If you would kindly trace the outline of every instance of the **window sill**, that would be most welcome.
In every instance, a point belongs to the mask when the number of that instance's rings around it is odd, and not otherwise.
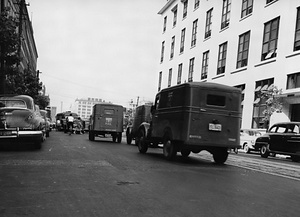
[[[212,37],[210,36],[206,38],[204,38],[203,42],[204,42],[210,39]]]
[[[220,33],[228,29],[229,29],[229,25],[225,27],[218,32]]]
[[[263,65],[271,63],[276,62],[276,59],[272,58],[273,59],[265,60],[262,62],[258,64],[254,65],[254,67],[258,67]]]
[[[243,67],[242,67],[230,73],[231,74],[240,73],[238,72],[246,71],[247,70],[247,66]]]
[[[196,43],[195,45],[192,45],[190,49],[192,49],[196,47]]]
[[[219,75],[218,75],[212,78],[212,80],[214,80],[225,76],[225,74],[221,74]]]
[[[247,15],[246,15],[240,19],[240,22],[246,19],[251,16],[252,16],[252,13],[251,13]]]
[[[273,4],[279,0],[275,0],[265,5],[265,8]]]
[[[294,57],[295,56],[300,55],[300,51],[295,51],[295,52],[291,54],[286,56],[286,58]]]

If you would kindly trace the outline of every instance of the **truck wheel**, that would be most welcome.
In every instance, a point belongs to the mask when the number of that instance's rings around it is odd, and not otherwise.
[[[89,139],[90,141],[94,141],[95,140],[95,136],[93,132],[93,131],[90,130],[89,133]]]
[[[112,137],[112,141],[115,143],[117,139],[117,135],[115,134],[113,134]]]
[[[244,148],[245,153],[250,153],[251,152],[249,146],[246,144],[245,143],[243,150]]]
[[[126,134],[126,141],[128,145],[130,145],[132,141],[132,137],[130,133],[128,131]]]
[[[117,140],[118,143],[121,143],[122,137],[122,133],[118,133]]]
[[[228,157],[228,153],[227,148],[220,148],[216,150],[213,153],[213,158],[216,164],[224,164],[226,161]]]
[[[291,158],[292,161],[295,162],[300,162],[300,156],[298,156],[292,155]]]
[[[144,130],[140,129],[138,132],[138,134],[136,140],[137,145],[140,153],[146,153],[148,149],[148,146],[145,140],[145,134]]]
[[[163,152],[164,156],[167,160],[173,160],[177,153],[176,148],[174,142],[171,141],[169,137],[166,137],[164,140],[163,148]]]
[[[182,152],[181,153],[182,157],[186,158],[190,155],[191,151],[189,150],[184,149],[180,151]]]
[[[260,149],[260,151],[261,157],[266,158],[269,156],[268,145],[263,145]]]

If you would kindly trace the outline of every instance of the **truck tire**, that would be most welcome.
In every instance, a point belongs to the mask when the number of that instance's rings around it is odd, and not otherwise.
[[[90,141],[94,141],[95,140],[95,136],[93,131],[90,130],[89,133],[89,139]]]
[[[213,153],[213,158],[216,164],[224,164],[226,161],[228,157],[228,153],[227,148],[220,148],[216,149]]]
[[[115,134],[116,133],[112,134],[112,141],[115,143],[117,139],[117,135]]]
[[[164,140],[163,147],[163,153],[165,158],[170,161],[173,160],[177,153],[176,147],[174,143],[175,142],[172,142],[169,136],[166,136]]]
[[[138,134],[136,140],[137,145],[140,153],[146,153],[148,149],[148,146],[145,140],[146,140],[145,135],[145,131],[142,129],[141,128],[138,132]]]
[[[182,152],[181,153],[182,157],[186,158],[190,155],[191,151],[189,150],[184,149],[180,151]]]

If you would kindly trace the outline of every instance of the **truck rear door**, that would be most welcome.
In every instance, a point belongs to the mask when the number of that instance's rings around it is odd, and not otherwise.
[[[118,107],[108,106],[102,106],[97,109],[96,110],[96,121],[95,125],[96,129],[101,131],[116,132],[118,129],[120,124],[121,124],[118,117]]]

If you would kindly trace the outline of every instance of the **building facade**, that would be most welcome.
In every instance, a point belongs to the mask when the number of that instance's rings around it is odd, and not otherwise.
[[[241,88],[242,92],[242,128],[260,128],[265,127],[262,120],[264,116],[263,111],[266,106],[266,101],[260,98],[262,92],[275,88],[282,90],[281,98],[283,102],[283,114],[293,121],[300,121],[300,0],[218,0],[168,0],[158,13],[162,19],[161,52],[158,75],[158,91],[164,88],[189,81],[212,82],[220,83]]]
[[[74,112],[78,114],[83,120],[85,120],[89,119],[90,115],[92,115],[92,109],[95,104],[105,102],[104,100],[97,98],[92,98],[88,97],[90,98],[86,98],[76,99],[75,102],[75,110]]]

